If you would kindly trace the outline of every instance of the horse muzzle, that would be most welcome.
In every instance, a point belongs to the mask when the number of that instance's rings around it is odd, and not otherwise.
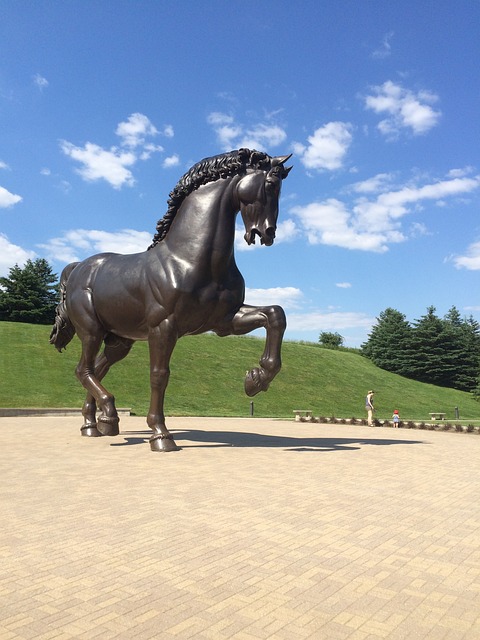
[[[255,243],[257,235],[260,239],[260,245],[271,246],[274,242],[276,233],[274,227],[268,227],[263,233],[257,228],[253,228],[246,232],[244,236],[245,240],[249,246]]]

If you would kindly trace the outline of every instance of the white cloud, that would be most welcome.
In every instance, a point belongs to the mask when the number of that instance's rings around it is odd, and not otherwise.
[[[299,217],[310,244],[323,244],[366,251],[383,252],[387,250],[386,241],[394,241],[394,236],[380,233],[359,228],[355,214],[349,211],[346,204],[334,198],[322,202],[309,204],[303,207],[298,206],[290,210]]]
[[[480,186],[480,175],[473,178],[454,178],[420,186],[407,185],[395,191],[387,191],[370,200],[363,196],[350,204],[332,198],[324,201],[311,203],[305,206],[292,207],[291,212],[297,216],[310,243],[331,245],[351,249],[378,252],[387,252],[389,244],[406,241],[407,237],[401,226],[401,219],[408,214],[423,201],[444,199],[471,192]],[[421,225],[412,227],[412,234],[416,235],[427,232]]]
[[[207,116],[207,121],[214,129],[217,135],[218,140],[223,150],[230,150],[236,147],[235,139],[240,137],[242,134],[242,129],[240,125],[236,125],[232,116],[219,112],[212,112]]]
[[[34,75],[32,79],[34,84],[41,90],[42,90],[49,86],[49,83],[47,79],[42,76],[38,73]]]
[[[49,176],[51,175],[51,171],[50,169],[45,167],[40,170],[40,174],[44,176]]]
[[[460,178],[465,177],[475,172],[474,167],[470,166],[466,166],[466,167],[455,169],[450,170],[448,173],[448,177],[455,178]]]
[[[409,237],[414,238],[431,235],[433,233],[429,231],[425,224],[417,222],[415,222],[410,225],[409,233]]]
[[[211,112],[207,117],[207,122],[213,126],[213,127],[217,127],[225,125],[232,124],[234,120],[233,116],[226,114],[222,112]]]
[[[342,122],[330,122],[314,131],[313,135],[309,136],[307,140],[309,144],[294,143],[294,152],[299,155],[301,161],[307,169],[321,170],[336,170],[341,168],[346,154],[352,141],[351,124]]]
[[[412,186],[406,186],[396,191],[381,193],[375,201],[362,200],[353,208],[360,226],[364,228],[371,228],[374,224],[378,230],[390,229],[393,223],[411,211],[411,206],[426,200],[438,200],[449,197],[468,193],[480,187],[480,176],[473,178],[457,178],[444,180],[418,187]]]
[[[82,260],[91,255],[104,252],[110,252],[128,254],[145,251],[151,243],[153,234],[143,231],[138,231],[130,229],[124,229],[114,232],[109,232],[98,230],[75,229],[65,232],[63,236],[51,239],[48,243],[37,245],[46,252],[48,259],[66,263]]]
[[[414,92],[390,81],[386,81],[383,85],[372,87],[373,93],[365,97],[365,107],[379,114],[387,113],[387,118],[378,123],[378,128],[382,134],[392,139],[397,137],[402,129],[410,129],[414,135],[424,134],[438,124],[442,112],[434,110],[431,105],[438,100],[438,96],[428,91],[422,91]]]
[[[286,219],[277,223],[276,235],[275,239],[275,243],[278,244],[286,242],[290,242],[296,239],[300,235],[301,231],[298,227],[294,220],[290,219]]]
[[[34,252],[26,250],[21,247],[10,242],[5,234],[0,233],[0,276],[4,277],[8,276],[10,269],[16,264],[23,266],[29,258],[33,260],[36,257]]]
[[[116,189],[120,188],[125,184],[129,186],[133,185],[135,181],[131,172],[127,167],[133,166],[137,159],[135,153],[120,150],[114,147],[109,150],[106,150],[95,144],[87,142],[84,147],[78,147],[65,140],[60,143],[64,154],[81,163],[81,167],[75,171],[86,181],[93,181],[104,179]]]
[[[392,180],[392,175],[388,173],[381,173],[369,179],[359,182],[353,184],[351,188],[354,191],[358,193],[373,193],[378,192],[384,190],[386,186],[390,184]]]
[[[276,147],[285,141],[287,137],[285,130],[279,125],[271,121],[271,118],[267,118],[267,122],[261,122],[246,126],[240,123],[236,122],[233,116],[220,112],[212,112],[207,116],[207,121],[213,128],[217,136],[218,140],[224,151],[243,147],[267,151],[272,147]]]
[[[152,153],[159,152],[163,152],[164,148],[160,145],[155,145],[151,143],[148,143],[144,145],[143,150],[140,154],[139,157],[140,160],[147,160],[151,158]]]
[[[322,330],[333,331],[340,331],[355,328],[369,329],[374,324],[376,319],[359,312],[330,312],[315,311],[307,313],[288,313],[288,328],[292,331],[318,331]]]
[[[179,165],[180,161],[178,154],[174,154],[170,156],[165,158],[162,164],[163,168],[169,168],[174,167]]]
[[[163,152],[164,150],[162,146],[147,142],[147,138],[156,136],[159,132],[146,115],[134,112],[126,121],[119,123],[116,129],[116,133],[121,139],[121,148],[114,146],[106,149],[94,143],[88,142],[81,148],[65,140],[60,141],[60,146],[63,153],[82,165],[76,171],[85,181],[105,180],[116,189],[120,189],[124,185],[133,186],[135,180],[130,168],[139,160],[148,160],[154,152]],[[173,129],[167,125],[165,135],[173,135]]]
[[[394,33],[395,32],[391,31],[386,34],[382,40],[381,45],[377,49],[372,52],[372,58],[377,59],[384,59],[391,55],[391,45],[390,43],[393,37]]]
[[[336,287],[346,289],[351,288],[351,283],[347,282],[340,282],[335,284]]]
[[[130,115],[127,121],[119,123],[116,130],[116,134],[122,139],[121,144],[128,147],[135,148],[141,145],[145,145],[145,139],[149,136],[156,136],[159,132],[151,122],[148,117],[140,113],[135,113]]]
[[[0,160],[0,170],[2,169],[6,170],[9,169],[9,166],[4,162]]]
[[[471,244],[467,249],[465,256],[457,256],[453,258],[454,263],[457,268],[464,268],[468,270],[480,270],[480,241]]]
[[[245,299],[245,303],[249,305],[258,306],[279,305],[286,309],[294,309],[299,307],[303,299],[303,293],[298,288],[292,287],[274,287],[265,289],[254,289],[246,288]]]
[[[165,126],[162,132],[165,137],[170,138],[174,137],[174,129],[172,125],[165,125]]]
[[[16,194],[11,193],[4,187],[0,186],[0,208],[7,208],[12,206],[16,204],[21,201],[22,201],[22,197]]]
[[[247,129],[243,135],[243,139],[239,142],[238,146],[241,147],[263,150],[267,150],[271,147],[276,147],[285,141],[287,136],[285,131],[280,126],[276,125],[265,124],[259,123],[250,128]]]

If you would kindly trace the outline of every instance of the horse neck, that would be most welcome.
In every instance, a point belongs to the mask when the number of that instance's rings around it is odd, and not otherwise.
[[[234,190],[239,177],[235,176],[203,185],[186,197],[179,209],[171,226],[163,242],[170,251],[176,253],[186,253],[191,260],[199,260],[201,254],[221,255],[233,258],[233,248],[235,232],[235,221],[238,210],[234,202]]]

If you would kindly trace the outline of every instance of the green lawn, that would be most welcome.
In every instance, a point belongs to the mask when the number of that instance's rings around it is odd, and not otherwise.
[[[255,415],[293,418],[292,409],[311,409],[316,416],[352,418],[365,418],[364,397],[370,387],[376,390],[377,419],[390,419],[394,409],[398,409],[402,420],[428,420],[430,411],[445,412],[448,420],[454,420],[455,406],[459,408],[462,422],[480,420],[480,404],[468,393],[415,382],[382,370],[355,352],[325,350],[314,344],[285,342],[283,350],[283,368],[268,391],[253,398]],[[166,415],[249,416],[251,399],[243,393],[243,378],[246,370],[257,364],[263,350],[263,339],[249,337],[234,337],[220,338],[210,335],[181,338],[177,345],[171,363],[171,376],[166,399]],[[0,407],[81,407],[85,393],[73,374],[81,350],[76,337],[61,355],[48,342],[50,327],[18,323],[0,322]],[[145,415],[148,409],[149,395],[148,349],[146,343],[137,343],[124,361],[115,365],[105,379],[105,385],[115,395],[118,407],[131,407],[134,414]]]

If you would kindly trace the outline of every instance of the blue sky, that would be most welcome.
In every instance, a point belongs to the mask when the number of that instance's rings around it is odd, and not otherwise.
[[[253,304],[282,303],[288,316],[287,339],[317,341],[320,331],[339,331],[348,346],[360,346],[381,311],[392,306],[414,321],[432,304],[442,316],[453,306],[480,321],[480,28],[480,1],[421,0],[398,2],[348,0],[302,1],[243,0],[240,4],[220,1],[42,1],[2,0],[0,7],[0,276],[29,258],[46,257],[58,274],[66,263],[106,250],[124,253],[144,250],[151,241],[157,220],[165,213],[167,196],[181,175],[201,158],[244,146],[280,155],[293,152],[293,169],[283,186],[277,240],[272,247],[247,248],[239,228],[236,257],[247,284],[247,302]]]

